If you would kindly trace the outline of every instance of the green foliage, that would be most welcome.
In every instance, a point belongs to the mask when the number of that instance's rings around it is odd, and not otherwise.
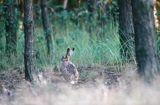
[[[119,44],[118,31],[117,26],[113,27],[112,28],[112,24],[110,24],[106,26],[104,26],[106,30],[103,36],[103,40],[99,37],[101,36],[97,36],[98,30],[98,28],[103,28],[99,26],[96,27],[96,28],[92,33],[91,37],[87,29],[88,26],[84,24],[83,28],[80,28],[76,25],[70,21],[68,21],[68,25],[66,22],[66,26],[62,27],[62,26],[56,28],[57,31],[55,37],[55,59],[59,61],[61,57],[61,56],[65,54],[66,48],[71,47],[75,47],[75,53],[72,57],[73,62],[74,62],[79,65],[91,64],[96,63],[103,64],[114,63],[119,62],[120,59],[119,54]],[[55,26],[60,26],[56,24],[58,24],[59,23],[55,23],[55,25]]]
[[[82,6],[81,8],[75,8],[74,10],[70,11],[65,10],[61,11],[55,11],[57,7],[55,6],[54,8],[50,7],[49,11],[49,15],[51,20],[53,32],[54,39],[53,40],[54,43],[53,48],[53,56],[49,57],[47,54],[46,42],[44,34],[42,27],[40,7],[39,4],[34,4],[34,8],[36,11],[34,21],[35,19],[34,37],[35,45],[34,49],[35,49],[34,53],[35,61],[35,66],[39,68],[57,65],[61,62],[60,61],[61,57],[66,53],[66,49],[69,47],[73,47],[75,48],[75,52],[71,58],[74,63],[79,66],[93,64],[102,64],[104,65],[117,63],[121,62],[120,54],[119,53],[120,45],[118,31],[118,24],[115,23],[113,19],[108,18],[108,15],[104,13],[103,17],[101,13],[99,16],[99,12],[95,12],[94,16],[91,18],[89,18],[89,14],[87,11],[86,7]],[[13,66],[23,65],[24,60],[23,62],[24,56],[23,58],[24,50],[24,35],[23,28],[18,30],[17,47],[17,56],[15,57],[8,58],[6,57],[4,51],[3,53],[1,49],[0,57],[2,58],[0,61],[0,68],[2,69],[6,69]],[[116,8],[112,7],[109,7],[110,13],[115,12],[115,15],[117,11]],[[20,27],[24,25],[20,19],[19,19]],[[2,33],[3,39],[5,39],[5,33]],[[4,23],[0,24],[0,26],[4,27]],[[2,42],[4,47],[5,45],[5,40]],[[93,30],[89,31],[90,27]],[[111,6],[116,6],[116,3],[115,4]],[[3,27],[1,29],[4,31]],[[102,18],[99,18],[100,15]]]
[[[42,27],[39,27],[35,28],[35,52],[36,64],[34,64],[38,67],[46,67],[51,64],[59,64],[60,62],[61,56],[65,54],[67,48],[70,47],[75,47],[76,50],[71,59],[75,64],[81,66],[81,65],[96,64],[94,63],[100,64],[104,64],[115,63],[120,62],[119,48],[119,44],[118,31],[117,26],[113,27],[112,24],[108,25],[105,27],[106,31],[101,40],[100,36],[97,36],[98,30],[95,29],[92,33],[94,33],[90,36],[87,29],[87,25],[84,24],[83,28],[82,29],[70,21],[71,22],[66,23],[66,26],[60,25],[57,20],[57,22],[54,22],[54,26],[56,26],[56,33],[54,39],[54,47],[53,45],[54,51],[53,50],[54,54],[52,61],[51,62],[50,57],[47,56],[46,43],[45,38],[43,34],[43,30]],[[15,65],[19,64],[23,64],[23,60],[24,42],[24,34],[22,30],[18,32],[17,54],[18,56],[17,57],[13,59],[11,57],[9,62],[16,61]],[[7,62],[5,57],[2,58],[5,59],[0,61],[8,63]],[[5,66],[7,64],[1,63]],[[95,27],[98,28],[102,28],[100,27]]]

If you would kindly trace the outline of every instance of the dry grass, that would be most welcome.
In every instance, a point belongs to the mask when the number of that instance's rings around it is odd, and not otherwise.
[[[118,81],[116,85],[111,83],[112,87],[106,86],[104,79],[105,78],[99,78],[99,77],[93,81],[91,79],[83,83],[82,82],[77,85],[72,85],[67,83],[56,73],[52,72],[44,73],[39,80],[38,80],[32,85],[29,83],[25,81],[21,81],[21,82],[12,93],[10,97],[4,94],[0,96],[0,105],[159,105],[160,103],[159,96],[160,98],[160,86],[159,82],[160,78],[158,78],[153,82],[154,83],[149,85],[144,83],[139,79],[134,70],[129,70],[122,73],[124,74],[120,76],[117,80]],[[80,68],[86,71],[88,70],[89,72],[96,71],[91,67],[87,68]],[[100,67],[97,67],[96,70],[100,69]],[[127,69],[127,65],[125,65],[126,67]],[[128,66],[129,68],[132,66]],[[113,74],[116,75],[118,74]]]

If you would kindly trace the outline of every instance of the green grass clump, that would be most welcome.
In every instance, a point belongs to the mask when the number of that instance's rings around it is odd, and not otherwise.
[[[46,42],[42,26],[39,26],[35,27],[34,31],[35,39],[35,51],[34,49],[35,55],[35,66],[39,68],[44,67],[56,65],[60,63],[61,56],[65,54],[68,47],[73,47],[75,48],[75,52],[72,57],[72,62],[76,63],[75,64],[80,66],[94,64],[101,64],[105,65],[110,64],[121,62],[120,54],[119,53],[120,45],[118,31],[118,25],[113,25],[111,22],[103,26],[97,25],[94,26],[91,33],[88,30],[89,25],[85,23],[80,26],[70,21],[67,21],[62,24],[59,24],[56,20],[53,25],[54,30],[52,36],[53,34],[53,53],[52,57],[47,56]],[[0,65],[3,65],[3,66],[8,68],[8,66],[4,66],[7,65],[12,66],[19,65],[23,65],[24,59],[23,55],[24,53],[24,36],[23,29],[18,31],[17,50],[17,56],[12,58],[9,59],[11,60],[6,60],[7,58],[1,55],[2,59],[0,62]],[[8,63],[10,62],[15,62],[13,63]]]
[[[87,25],[83,26],[83,28],[79,28],[79,27],[72,23],[69,24],[67,24],[67,28],[62,29],[64,28],[57,27],[57,31],[55,35],[55,59],[60,60],[60,57],[65,54],[66,48],[71,47],[75,47],[75,49],[76,49],[74,54],[72,57],[73,62],[74,62],[79,65],[92,64],[98,63],[99,64],[104,64],[115,63],[120,61],[119,48],[119,43],[118,28],[117,26],[113,27],[112,28],[112,24],[105,26],[104,27],[103,31],[106,32],[99,36],[97,35],[99,31],[98,32],[98,28],[102,28],[98,26],[93,31],[92,33],[89,33],[87,29]],[[103,36],[103,38],[100,37]]]

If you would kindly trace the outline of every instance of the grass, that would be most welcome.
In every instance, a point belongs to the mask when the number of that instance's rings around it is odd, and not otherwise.
[[[55,36],[55,41],[60,40],[58,39],[64,40],[60,43],[56,44],[55,48],[57,53],[54,55],[56,55],[56,59],[60,58],[65,52],[67,47],[75,47],[76,49],[76,51],[72,58],[73,62],[80,65],[88,64],[92,64],[96,63],[101,64],[106,64],[110,63],[117,62],[120,60],[119,53],[119,43],[118,32],[117,27],[111,29],[107,29],[104,35],[103,34],[103,39],[99,39],[101,38],[96,34],[98,33],[96,29],[93,31],[91,35],[90,34],[86,29],[88,28],[84,26],[80,30],[80,28],[73,24],[68,24],[66,29],[57,28],[57,32]],[[111,25],[108,26],[111,28]],[[95,28],[99,28],[101,27],[97,27]]]
[[[77,26],[72,22],[68,20],[64,22],[62,23],[64,24],[59,24],[59,21],[55,21],[53,25],[54,33],[53,32],[54,37],[53,42],[54,42],[53,47],[53,56],[48,58],[47,53],[46,44],[42,26],[39,26],[34,29],[35,41],[35,56],[37,57],[38,56],[35,61],[35,65],[39,68],[56,65],[60,63],[61,56],[65,54],[67,48],[69,47],[73,47],[75,48],[75,52],[71,58],[74,63],[79,66],[81,66],[93,64],[98,64],[102,65],[113,64],[121,62],[120,53],[119,55],[120,45],[118,31],[118,25],[116,25],[110,22],[102,27],[98,25],[94,25],[92,33],[88,33],[88,27],[89,27],[87,23],[81,24],[81,26]],[[18,65],[23,65],[24,41],[24,36],[23,29],[18,31],[17,53],[17,57],[9,58],[9,61],[4,55],[6,54],[2,53],[2,60],[0,60],[0,65],[2,65],[4,70],[4,68],[6,68]]]

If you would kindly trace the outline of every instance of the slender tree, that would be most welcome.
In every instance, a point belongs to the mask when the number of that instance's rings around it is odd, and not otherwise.
[[[16,26],[18,26],[17,15],[16,0],[5,0],[5,9],[4,7],[5,11],[5,17],[6,21],[5,19],[6,36],[6,54],[10,56],[12,54],[16,54],[16,50],[17,38],[17,31],[18,27]]]
[[[0,53],[3,52],[4,47],[3,44],[3,32],[4,28],[2,26],[0,29],[1,34],[0,32]],[[4,20],[3,11],[2,9],[0,12],[0,21],[2,22]],[[3,0],[0,0],[0,5],[3,6]],[[4,24],[4,22],[1,24],[0,25]]]
[[[132,3],[133,18],[135,33],[135,42],[136,58],[138,66],[138,72],[140,76],[144,78],[147,82],[151,82],[153,78],[154,78],[158,71],[157,64],[156,56],[155,43],[155,34],[154,17],[153,13],[154,5],[154,1],[152,0],[146,0],[148,1],[142,0],[132,0],[131,5]]]
[[[160,22],[160,14],[159,16],[160,10],[160,0],[156,0],[155,7],[156,12],[155,15],[155,22],[156,30],[160,29],[159,28]]]
[[[68,4],[68,0],[64,0],[63,5],[63,9],[66,9]]]
[[[1,45],[2,44],[2,40],[1,42],[3,36],[0,32],[0,43]],[[3,47],[0,45],[0,49]]]
[[[131,57],[131,55],[133,51],[132,52],[133,48],[132,50],[133,45],[134,33],[133,22],[132,13],[131,0],[118,0],[119,10],[119,31],[120,39],[121,47],[120,52],[122,59],[130,59]]]
[[[0,34],[0,53],[3,52],[4,47],[3,44],[3,32],[4,28],[2,28],[4,27],[0,28],[1,33]],[[0,21],[3,21],[3,18],[0,14]],[[1,12],[0,12],[1,15],[3,13]],[[1,24],[0,24],[1,26],[3,25]]]
[[[92,22],[91,21],[93,20],[93,16],[96,9],[96,0],[87,0],[87,5],[89,16],[88,15],[89,26],[89,30],[88,30],[91,36],[93,29],[93,24],[91,24]]]
[[[34,58],[33,60],[34,51],[33,46],[34,48],[34,40],[33,29],[34,25],[33,27],[34,23],[33,18],[33,11],[32,0],[24,0],[24,25],[25,41],[24,56],[25,73],[25,79],[28,81],[32,81],[33,79],[32,72],[34,68],[34,60],[33,62]]]
[[[93,13],[95,11],[96,7],[96,0],[87,0],[87,4],[88,10],[89,13]]]
[[[47,49],[48,55],[51,55],[53,50],[52,49],[53,45],[52,38],[52,32],[49,16],[48,15],[48,11],[47,0],[41,0],[41,11],[42,19],[43,27],[45,34],[45,36],[47,44]]]
[[[3,42],[2,44],[3,40],[2,42],[3,38],[3,36],[0,32],[0,52],[2,52],[4,48],[3,46]]]

